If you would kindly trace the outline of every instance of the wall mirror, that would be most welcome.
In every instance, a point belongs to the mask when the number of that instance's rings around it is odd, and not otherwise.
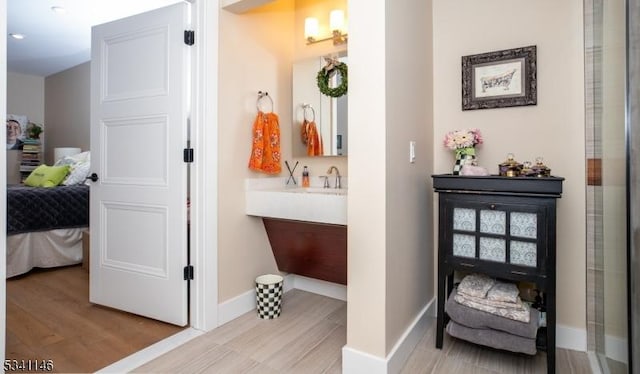
[[[335,98],[323,95],[318,88],[316,78],[318,71],[326,65],[324,56],[318,56],[302,60],[293,64],[292,90],[293,136],[293,157],[320,156],[344,156],[348,154],[347,143],[347,116],[348,94]],[[303,138],[303,129],[307,127],[302,125],[305,120],[314,122],[322,145],[321,152],[318,146],[312,147]],[[330,55],[342,62],[347,63],[347,54],[345,50],[337,55]],[[331,87],[338,87],[340,75],[336,74],[333,82],[329,82]]]

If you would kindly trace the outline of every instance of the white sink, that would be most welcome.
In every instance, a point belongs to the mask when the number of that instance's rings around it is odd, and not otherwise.
[[[340,188],[340,189],[331,188],[315,187],[300,187],[296,188],[284,188],[284,192],[301,193],[325,194],[336,195],[347,195],[347,189]]]
[[[296,186],[286,186],[284,178],[258,178],[246,180],[246,215],[285,219],[343,225],[347,225],[347,189],[342,189],[315,187],[304,188]]]

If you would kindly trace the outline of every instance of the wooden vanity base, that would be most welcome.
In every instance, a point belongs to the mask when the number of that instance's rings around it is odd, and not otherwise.
[[[347,226],[267,218],[262,218],[279,271],[286,272],[346,285],[347,281]]]

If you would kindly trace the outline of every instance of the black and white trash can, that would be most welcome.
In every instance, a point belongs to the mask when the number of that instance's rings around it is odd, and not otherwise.
[[[281,312],[281,308],[283,291],[283,277],[279,275],[268,274],[257,277],[255,281],[256,285],[256,290],[257,312],[259,317],[263,319],[273,319],[279,317]]]

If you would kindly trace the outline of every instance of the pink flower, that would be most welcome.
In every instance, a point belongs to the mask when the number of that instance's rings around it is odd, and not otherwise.
[[[446,134],[444,140],[444,146],[452,150],[456,150],[466,148],[474,147],[479,144],[482,144],[483,142],[482,136],[479,129],[475,128],[471,129],[456,130],[451,131]]]

